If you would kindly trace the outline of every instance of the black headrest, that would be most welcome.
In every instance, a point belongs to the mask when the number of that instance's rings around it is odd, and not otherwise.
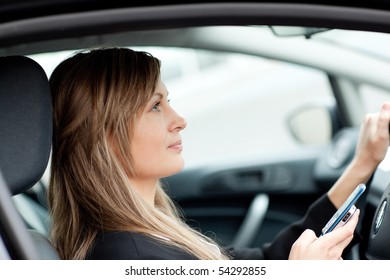
[[[20,56],[11,56],[7,57],[0,57],[0,169],[6,182],[9,186],[12,194],[17,194],[26,190],[35,184],[42,176],[46,168],[50,154],[52,135],[52,117],[51,100],[48,79],[42,67],[36,62],[28,57]]]

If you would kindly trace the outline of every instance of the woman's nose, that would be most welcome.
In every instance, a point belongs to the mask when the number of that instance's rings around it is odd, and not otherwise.
[[[187,125],[186,119],[180,116],[179,115],[180,121],[179,123],[181,124],[179,126],[180,130],[183,130]]]
[[[184,129],[187,125],[187,123],[185,119],[174,111],[173,110],[174,114],[174,121],[172,123],[171,129],[174,130],[180,131]]]

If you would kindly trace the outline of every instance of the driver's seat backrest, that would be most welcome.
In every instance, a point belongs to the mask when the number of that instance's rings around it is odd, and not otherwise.
[[[3,195],[2,199],[3,203],[7,193],[4,186],[8,186],[9,199],[12,200],[11,195],[16,195],[25,192],[35,184],[42,176],[47,166],[51,150],[52,132],[52,109],[50,91],[48,79],[42,67],[36,61],[24,56],[0,57],[0,172],[2,178],[0,186]],[[58,255],[46,237],[36,232],[28,231],[24,224],[19,222],[19,216],[15,207],[10,207],[14,204],[9,202],[9,206],[1,215],[0,226],[6,230],[0,233],[7,241],[9,254],[12,259],[36,258],[41,259],[58,259]],[[33,247],[23,246],[27,242],[35,247],[37,254],[31,254],[25,250],[33,251]]]

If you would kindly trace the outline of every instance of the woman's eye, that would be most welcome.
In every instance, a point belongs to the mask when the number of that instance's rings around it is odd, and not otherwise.
[[[159,107],[161,102],[157,102],[152,108],[152,111],[157,111],[155,112],[159,111]]]

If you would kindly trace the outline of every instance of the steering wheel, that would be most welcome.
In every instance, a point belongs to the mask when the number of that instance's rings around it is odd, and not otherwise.
[[[379,204],[376,209],[369,233],[368,238],[366,253],[366,258],[374,260],[390,260],[390,240],[389,236],[390,232],[390,214],[389,212],[390,208],[388,207],[390,196],[390,183],[386,189],[382,196]]]

